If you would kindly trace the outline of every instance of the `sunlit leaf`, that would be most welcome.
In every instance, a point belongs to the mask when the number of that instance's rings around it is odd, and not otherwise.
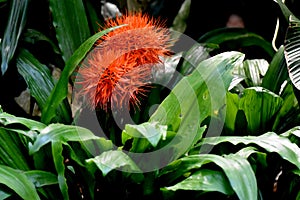
[[[180,182],[172,186],[167,187],[162,189],[175,191],[178,190],[192,190],[210,192],[215,191],[220,192],[227,195],[232,195],[234,192],[230,186],[230,184],[224,172],[205,169],[200,169],[195,172],[187,178]]]
[[[215,145],[225,142],[227,142],[231,143],[235,145],[242,143],[246,145],[250,145],[250,144],[259,146],[259,147],[263,148],[268,152],[273,152],[277,153],[284,159],[295,165],[299,170],[300,168],[300,149],[296,144],[291,142],[288,138],[280,136],[275,133],[271,132],[268,132],[264,134],[259,136],[246,136],[242,137],[228,136],[216,137],[204,138],[201,144],[200,145],[206,144]]]
[[[219,111],[225,104],[225,100],[226,92],[233,77],[232,72],[234,67],[242,62],[245,55],[239,52],[226,52],[200,62],[192,74],[181,79],[181,80],[160,105],[150,118],[149,122],[158,122],[163,125],[168,125],[168,131],[173,131],[177,132],[175,139],[171,141],[169,145],[174,148],[174,150],[171,160],[179,157],[189,149],[195,141],[194,140],[200,131],[200,127],[199,124],[210,115],[217,116]]]
[[[115,150],[111,150],[113,151],[108,151],[104,152],[100,155],[93,158],[87,160],[87,163],[94,163],[102,172],[105,177],[110,171],[115,170],[120,170],[125,172],[129,172],[140,173],[142,172],[134,162],[128,155],[121,151]]]
[[[32,154],[36,152],[42,147],[47,144],[51,142],[57,142],[66,143],[72,141],[79,141],[84,143],[85,141],[90,140],[99,140],[103,144],[103,148],[107,148],[112,146],[111,141],[105,140],[104,138],[100,138],[94,135],[91,131],[87,129],[82,127],[69,125],[59,124],[51,124],[44,129],[43,129],[37,137],[33,144],[29,146],[29,153]]]
[[[223,170],[227,177],[231,187],[240,199],[256,199],[258,190],[257,189],[257,184],[255,175],[250,164],[247,159],[237,154],[233,154],[222,156],[217,155],[213,154],[201,154],[197,155],[193,155],[184,157],[177,160],[165,169],[163,169],[162,173],[169,178],[174,180],[187,172],[191,170],[195,170],[199,169],[204,165],[212,162],[219,166]],[[218,187],[217,189],[222,190]],[[228,188],[228,186],[225,187]]]

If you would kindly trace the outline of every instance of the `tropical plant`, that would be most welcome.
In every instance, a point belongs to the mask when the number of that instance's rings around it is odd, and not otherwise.
[[[121,130],[115,123],[105,131],[109,136],[99,134],[100,130],[92,130],[79,124],[80,109],[75,113],[71,108],[73,103],[68,88],[74,85],[73,75],[100,39],[128,24],[121,24],[99,31],[93,22],[100,22],[91,1],[49,1],[56,37],[47,36],[41,32],[25,25],[26,16],[33,1],[24,1],[23,5],[16,0],[4,1],[0,3],[10,5],[9,22],[6,27],[1,44],[2,63],[1,68],[4,77],[16,66],[19,74],[23,79],[30,92],[31,100],[38,105],[40,114],[33,118],[32,109],[27,116],[16,116],[0,108],[0,199],[97,199],[105,197],[124,199],[180,199],[188,197],[192,199],[296,199],[300,198],[299,187],[300,153],[299,140],[300,134],[298,92],[298,31],[300,22],[281,1],[277,2],[289,25],[285,42],[276,51],[272,49],[270,44],[258,35],[239,29],[224,29],[214,30],[199,38],[199,43],[185,51],[179,52],[164,59],[166,67],[164,71],[155,71],[155,78],[169,81],[169,85],[153,87],[143,108],[138,112],[130,113],[136,124],[127,123]],[[254,46],[265,52],[266,58],[254,58],[238,50],[249,46]],[[52,52],[50,58],[43,58],[43,53],[33,51],[42,41],[47,44],[44,48]],[[115,119],[102,110],[97,119],[101,125]],[[61,69],[60,77],[52,76],[51,65]],[[154,104],[160,104],[149,116],[147,113]]]

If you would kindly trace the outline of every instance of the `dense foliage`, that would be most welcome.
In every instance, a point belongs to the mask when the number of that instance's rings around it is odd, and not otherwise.
[[[133,110],[129,113],[133,123],[118,124],[114,112],[109,113],[105,110],[97,110],[96,122],[100,124],[101,128],[84,126],[81,122],[86,113],[75,100],[73,90],[77,69],[85,60],[100,38],[121,27],[117,26],[99,31],[99,24],[103,24],[105,12],[99,12],[96,3],[91,0],[62,0],[36,1],[0,0],[0,10],[7,23],[1,23],[1,62],[0,153],[0,199],[99,199],[104,197],[122,199],[206,199],[300,199],[300,146],[299,68],[300,20],[280,1],[273,2],[281,12],[279,25],[287,25],[286,29],[275,30],[275,34],[284,34],[284,41],[275,48],[273,44],[258,34],[243,28],[222,27],[205,33],[196,42],[182,35],[183,41],[192,41],[190,46],[177,50],[171,55],[163,60],[165,68],[152,74],[159,84],[153,86],[141,101],[140,109]],[[178,32],[184,32],[190,1],[186,0],[176,16],[173,24],[168,27],[176,34],[171,36],[179,40]],[[34,3],[38,4],[42,11],[49,11],[44,19],[49,20],[42,24],[31,17],[32,8],[39,9]],[[255,57],[254,51],[262,52],[261,57]],[[129,8],[134,11],[138,6],[131,4]],[[22,93],[20,98],[14,97]]]

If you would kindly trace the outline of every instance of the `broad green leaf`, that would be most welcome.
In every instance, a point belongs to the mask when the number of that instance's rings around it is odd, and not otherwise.
[[[284,159],[293,164],[299,169],[300,169],[300,148],[295,144],[285,137],[277,135],[277,134],[272,132],[268,132],[264,134],[259,136],[245,136],[243,137],[227,136],[204,138],[200,145],[207,144],[212,145],[216,145],[224,142],[228,142],[233,144],[236,145],[240,143],[242,143],[246,145],[256,145],[264,149],[268,152],[274,152],[278,154]]]
[[[193,155],[184,157],[177,160],[165,169],[163,170],[161,175],[168,175],[169,178],[174,180],[179,177],[183,175],[191,170],[196,170],[201,168],[205,164],[212,162],[219,166],[223,170],[227,177],[231,187],[240,199],[257,199],[257,184],[255,175],[253,171],[249,162],[244,158],[239,155],[232,154],[223,156],[212,154],[201,154],[197,155]]]
[[[181,80],[164,100],[150,118],[148,122],[159,122],[159,124],[166,125],[168,126],[168,131],[173,131],[177,133],[174,139],[168,144],[174,151],[171,160],[178,158],[186,152],[192,145],[201,129],[199,125],[204,119],[211,115],[219,117],[218,115],[219,111],[225,104],[225,95],[233,76],[232,71],[235,65],[243,63],[244,54],[237,52],[226,52],[200,62],[196,69],[190,75],[183,78]]]
[[[49,172],[38,170],[30,170],[23,173],[27,176],[27,177],[35,186],[36,187],[41,187],[49,185],[58,184],[57,176],[56,175]]]
[[[12,58],[13,57],[18,44],[18,41],[21,35],[26,22],[27,7],[28,7],[29,0],[25,0],[21,1],[17,0],[13,0],[12,2],[11,0],[11,5],[9,17],[5,31],[3,38],[1,42],[1,58],[2,56],[1,69],[2,75],[6,72],[9,63]]]
[[[53,24],[56,32],[56,36],[61,50],[64,61],[67,62],[72,55],[75,51],[90,35],[90,31],[84,6],[82,0],[63,0],[65,1],[57,0],[50,0],[49,3],[50,8],[53,20]]]
[[[300,90],[300,63],[299,65],[300,55],[299,51],[300,49],[300,38],[299,40],[300,32],[300,20],[295,17],[292,14],[289,19],[289,26],[286,35],[284,47],[285,47],[285,57],[287,64],[289,75],[290,78],[294,86],[299,90]]]
[[[35,131],[39,131],[45,128],[46,126],[46,125],[40,122],[30,119],[29,119],[22,117],[17,117],[13,115],[9,114],[5,112],[0,112],[0,123],[4,125],[5,126],[15,124],[19,124],[23,125],[29,129],[30,130]]]
[[[205,169],[200,169],[195,172],[187,178],[180,182],[172,186],[167,187],[163,188],[163,189],[175,191],[178,190],[195,190],[208,192],[215,191],[220,192],[227,195],[231,195],[235,192],[232,189],[228,180],[224,173],[224,172]]]
[[[56,111],[56,110],[61,103],[67,96],[68,92],[68,88],[69,78],[72,74],[75,69],[82,60],[91,49],[96,41],[101,37],[107,33],[119,27],[123,26],[125,25],[121,25],[121,26],[114,27],[107,29],[95,34],[89,38],[83,43],[80,46],[74,53],[66,63],[66,65],[63,70],[60,78],[55,86],[46,102],[44,109],[42,110],[42,114],[41,121],[45,123],[45,124],[49,124],[54,117],[55,117]]]
[[[146,139],[155,148],[160,140],[165,138],[167,133],[167,126],[158,124],[157,122],[152,123],[148,122],[146,122],[141,124],[137,125],[126,124],[124,129],[122,133],[122,143],[125,144],[125,143],[128,139],[133,138],[138,140],[141,139]],[[137,147],[133,146],[132,148],[136,149],[140,147]]]
[[[228,128],[232,133],[235,129],[235,125],[238,109],[239,111],[239,96],[236,94],[229,92],[227,92],[226,95],[226,111],[225,124],[226,128]]]
[[[219,28],[208,32],[199,38],[198,41],[200,43],[211,43],[221,45],[230,44],[230,47],[240,48],[242,47],[255,46],[259,47],[265,51],[271,58],[273,57],[275,52],[272,47],[271,43],[267,41],[262,37],[261,36],[254,33],[250,32],[243,28],[230,28],[224,27],[226,28]]]
[[[51,144],[53,159],[55,167],[57,174],[57,178],[60,190],[64,199],[67,200],[69,199],[68,189],[67,180],[64,173],[65,173],[65,167],[63,154],[63,145],[62,143],[58,141],[55,141],[51,143]]]
[[[100,143],[103,144],[103,148],[106,148],[111,146],[111,141],[106,140],[102,138],[102,139],[96,136],[89,130],[83,127],[75,126],[71,125],[57,124],[51,124],[48,126],[39,132],[41,133],[37,136],[37,137],[33,144],[29,144],[29,154],[32,154],[36,152],[42,147],[50,142],[57,142],[66,143],[72,141],[76,141],[81,142],[84,144],[85,141],[92,140],[99,140]]]
[[[280,47],[274,56],[270,64],[265,76],[263,77],[262,84],[261,86],[275,93],[275,94],[279,94],[281,87],[284,81],[288,79],[288,73],[286,63],[284,56],[284,46],[280,46]]]
[[[247,121],[248,125],[247,130],[250,134],[254,134],[256,135],[263,132],[270,130],[272,126],[268,124],[273,122],[271,120],[274,116],[279,110],[283,102],[282,98],[274,93],[265,89],[261,87],[251,87],[245,89],[242,94],[239,101],[239,109],[244,111]]]
[[[115,170],[120,170],[126,172],[131,172],[140,173],[142,172],[132,159],[126,154],[124,152],[117,150],[113,150],[104,152],[100,155],[89,159],[85,161],[90,164],[93,163],[101,170],[104,176],[106,176],[110,171]]]
[[[24,49],[21,50],[17,59],[17,67],[19,72],[25,80],[30,91],[31,96],[35,98],[40,109],[43,110],[47,100],[51,93],[53,89],[55,84],[49,69],[44,65],[39,62],[31,53]],[[71,123],[71,110],[68,102],[65,101],[61,104],[56,112],[56,117],[55,121],[67,123]]]
[[[5,185],[10,188],[22,198],[22,199],[27,200],[38,200],[40,199],[38,194],[33,183],[27,178],[23,171],[18,170],[11,168],[7,166],[1,165],[0,168],[0,183]]]

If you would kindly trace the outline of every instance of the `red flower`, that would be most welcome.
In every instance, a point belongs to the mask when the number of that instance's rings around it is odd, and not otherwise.
[[[156,67],[161,62],[160,57],[170,55],[171,42],[168,30],[164,27],[164,23],[149,16],[150,15],[139,13],[128,13],[114,19],[110,19],[106,21],[103,29],[120,25],[127,25],[110,32],[99,40],[96,46],[87,57],[87,63],[78,71],[83,81],[79,81],[82,86],[82,92],[86,97],[91,108],[101,108],[107,111],[109,109],[120,109],[132,106],[139,106],[140,102],[139,98],[146,95],[147,90],[151,83],[152,73],[152,68]]]

